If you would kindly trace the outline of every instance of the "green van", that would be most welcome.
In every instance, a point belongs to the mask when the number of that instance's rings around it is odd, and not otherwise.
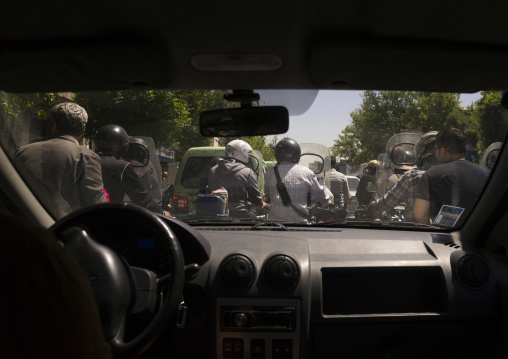
[[[225,147],[195,147],[189,149],[185,154],[180,163],[177,174],[175,179],[173,196],[171,200],[171,215],[177,218],[184,218],[191,214],[195,213],[195,204],[199,193],[200,185],[205,179],[211,168],[211,160],[216,157],[224,157],[225,153]],[[249,157],[249,167],[257,174],[258,180],[258,185],[263,196],[264,194],[264,177],[267,167],[260,152],[254,149],[253,152]]]

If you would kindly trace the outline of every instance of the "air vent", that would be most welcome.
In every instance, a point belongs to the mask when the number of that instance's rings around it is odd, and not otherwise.
[[[468,254],[459,259],[458,266],[458,276],[460,281],[465,285],[471,288],[476,289],[481,287],[487,283],[489,276],[489,270],[487,265],[483,259],[475,255]]]
[[[289,290],[295,287],[300,278],[300,270],[295,260],[288,256],[284,255],[276,255],[269,258],[265,263],[263,267],[263,277],[268,286],[274,290],[283,291]]]
[[[444,243],[444,245],[449,247],[452,248],[458,249],[461,247],[454,242],[446,242],[448,243]]]
[[[232,254],[225,258],[221,263],[219,271],[221,280],[224,285],[230,289],[235,290],[247,290],[252,284],[255,277],[255,266],[251,259],[242,254]]]

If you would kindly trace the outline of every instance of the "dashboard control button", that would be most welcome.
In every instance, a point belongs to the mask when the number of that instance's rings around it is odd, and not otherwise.
[[[265,343],[264,339],[251,339],[250,347],[250,351],[251,359],[265,359]]]
[[[233,339],[233,358],[243,358],[243,339]]]
[[[223,341],[223,357],[226,358],[233,358],[233,340],[231,339],[225,338]]]
[[[272,358],[275,359],[292,359],[292,340],[290,339],[274,339],[272,342]]]

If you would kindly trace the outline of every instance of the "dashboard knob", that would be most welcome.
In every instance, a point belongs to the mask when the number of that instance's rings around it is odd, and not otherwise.
[[[235,326],[239,327],[243,327],[247,325],[248,321],[248,317],[243,313],[238,313],[234,315],[234,317],[233,321]]]

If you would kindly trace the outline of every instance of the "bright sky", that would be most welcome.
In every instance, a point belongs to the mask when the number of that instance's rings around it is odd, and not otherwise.
[[[290,129],[286,134],[278,136],[280,139],[284,137],[290,137],[300,143],[318,143],[330,147],[334,145],[334,142],[345,126],[351,123],[350,113],[359,108],[362,101],[361,95],[364,91],[323,91],[319,92],[314,103],[307,112],[299,116],[290,116]],[[468,106],[481,97],[480,93],[461,95],[461,101],[463,106]],[[311,127],[315,123],[316,119],[320,119],[319,123],[323,127],[318,131]]]

